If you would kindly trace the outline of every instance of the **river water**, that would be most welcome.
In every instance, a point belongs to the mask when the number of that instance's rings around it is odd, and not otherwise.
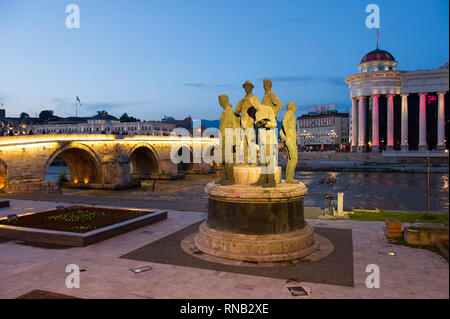
[[[308,187],[308,193],[305,197],[305,206],[312,206],[326,208],[327,202],[324,197],[327,194],[331,194],[336,198],[339,192],[344,192],[344,208],[376,208],[388,210],[413,211],[426,211],[426,175],[422,173],[345,172],[298,171],[295,176]],[[147,199],[159,199],[170,200],[177,196],[182,200],[199,200],[208,202],[203,190],[204,185],[214,178],[214,175],[205,176],[189,177],[184,181],[158,181],[160,192],[152,193],[145,189],[126,190],[113,192],[110,196],[120,196]],[[435,212],[448,213],[449,207],[449,174],[433,173],[430,176],[430,203],[431,211]],[[57,167],[51,166],[49,170],[46,180],[58,181],[58,172],[62,170],[68,171],[67,167]],[[337,179],[337,184],[320,184],[321,178],[333,177]],[[165,189],[163,185],[170,188]],[[163,196],[167,194],[167,199]]]
[[[395,173],[373,172],[368,173],[360,172],[328,172],[302,171],[296,173],[296,178],[303,182],[308,188],[308,194],[305,198],[305,206],[322,206],[316,204],[324,201],[324,196],[329,193],[336,197],[339,192],[344,192],[344,208],[376,208],[389,210],[420,211],[426,211],[426,174],[420,173]],[[448,213],[449,205],[449,174],[434,173],[430,175],[430,203],[431,211]],[[321,184],[320,180],[325,177],[334,177],[338,180],[336,184]]]

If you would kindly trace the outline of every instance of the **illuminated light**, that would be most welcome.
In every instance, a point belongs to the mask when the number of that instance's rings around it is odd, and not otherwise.
[[[85,184],[88,184],[89,183],[89,179],[87,178],[85,178],[84,181]]]
[[[387,254],[387,255],[394,256],[396,256],[396,253],[394,252],[390,252],[388,253]]]
[[[25,148],[32,148],[49,147],[53,145],[55,145],[58,143],[54,143],[42,142],[44,143],[34,144],[35,143],[30,144],[18,143],[14,144],[0,143],[0,147],[5,148],[18,148],[16,147]]]
[[[76,185],[78,183],[78,179],[74,179],[73,181]]]
[[[207,144],[212,143],[218,143],[219,139],[217,138],[189,137],[159,136],[139,136],[139,135],[122,138],[116,138],[116,136],[95,135],[79,134],[73,134],[69,135],[59,135],[39,136],[31,138],[28,136],[24,136],[20,138],[14,137],[4,137],[0,143],[0,147],[8,147],[24,145],[28,146],[31,144],[51,144],[70,141],[71,142],[80,142],[87,141],[91,143],[118,142],[118,143],[137,142],[156,142],[172,144],[183,142],[187,142]]]

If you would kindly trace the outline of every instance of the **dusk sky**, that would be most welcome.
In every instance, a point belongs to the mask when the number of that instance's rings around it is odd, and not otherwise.
[[[273,90],[285,105],[291,101],[296,102],[301,116],[309,105],[337,103],[340,112],[350,108],[349,90],[343,78],[357,72],[357,66],[364,55],[376,47],[377,31],[366,27],[366,6],[371,3],[378,4],[381,10],[381,48],[390,52],[398,62],[398,70],[426,69],[440,67],[449,60],[449,0],[329,1],[321,0],[315,1],[211,0],[207,1],[91,0],[0,0],[0,99],[7,111],[7,116],[18,116],[22,111],[34,116],[42,109],[53,109],[58,116],[75,116],[75,97],[79,96],[83,104],[79,111],[80,116],[90,116],[103,109],[118,117],[125,112],[142,120],[158,120],[167,115],[180,119],[190,115],[195,119],[218,119],[221,113],[217,97],[221,94],[228,94],[233,108],[244,95],[242,84],[248,79],[255,84],[254,95],[263,98],[262,79],[272,78]],[[67,29],[65,7],[71,3],[78,4],[81,12],[81,29]]]

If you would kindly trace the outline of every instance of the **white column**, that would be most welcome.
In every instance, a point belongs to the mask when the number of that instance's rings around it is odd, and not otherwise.
[[[358,144],[358,113],[357,98],[352,98],[352,145],[351,143],[352,148],[352,152],[356,152]]]
[[[394,100],[393,102],[394,95],[388,95],[387,116],[387,150],[393,150],[394,148]]]
[[[378,152],[379,150],[379,95],[373,95],[372,98],[373,102],[372,105],[372,152]]]
[[[358,114],[359,120],[358,119],[359,125],[358,135],[359,139],[358,148],[360,152],[365,152],[366,150],[366,143],[365,139],[366,131],[366,119],[365,104],[365,100],[364,96],[360,96],[359,99],[359,110]]]
[[[404,151],[408,151],[409,147],[408,146],[408,102],[407,97],[408,99],[408,94],[402,94],[401,119],[401,150]]]
[[[439,92],[438,95],[438,121],[437,125],[438,131],[437,136],[438,134],[437,145],[437,149],[442,150],[444,150],[446,146],[445,135],[445,93],[447,92]]]
[[[420,98],[419,115],[419,150],[423,151],[427,150],[426,129],[426,93],[419,93]]]

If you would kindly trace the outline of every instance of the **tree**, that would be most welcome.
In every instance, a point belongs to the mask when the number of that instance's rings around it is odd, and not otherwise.
[[[42,120],[49,120],[49,119],[54,117],[54,111],[52,110],[44,110],[40,112],[39,117]]]
[[[139,122],[142,120],[138,119],[134,118],[135,117],[131,117],[126,113],[124,113],[120,118],[120,122],[124,123],[125,122]]]
[[[30,115],[28,113],[24,112],[23,111],[20,115],[20,119],[25,119],[30,117]]]
[[[162,118],[162,122],[172,122],[176,121],[174,117],[165,115],[163,119]]]

